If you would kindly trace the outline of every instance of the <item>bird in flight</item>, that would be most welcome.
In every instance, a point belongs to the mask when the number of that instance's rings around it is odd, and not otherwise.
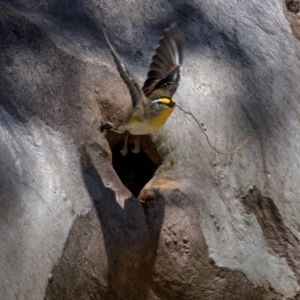
[[[177,89],[180,79],[180,70],[183,58],[183,47],[184,41],[182,33],[177,24],[173,23],[164,31],[164,35],[160,40],[151,62],[145,83],[141,88],[137,82],[124,65],[108,39],[106,32],[103,29],[103,34],[112,54],[120,76],[126,85],[130,93],[132,102],[132,110],[120,126],[115,127],[109,123],[101,124],[101,131],[106,129],[115,131],[119,133],[127,132],[123,149],[121,151],[122,156],[127,154],[127,149],[128,133],[138,136],[135,142],[135,146],[132,150],[133,153],[138,153],[140,150],[140,141],[139,136],[142,135],[150,134],[164,124],[174,109],[175,103],[173,96]]]

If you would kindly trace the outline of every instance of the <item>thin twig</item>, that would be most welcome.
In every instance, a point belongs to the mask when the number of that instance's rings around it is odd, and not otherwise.
[[[247,138],[244,142],[240,144],[233,150],[228,152],[224,152],[220,151],[213,146],[210,141],[208,136],[203,128],[203,127],[195,117],[192,113],[185,110],[180,106],[177,104],[175,105],[181,110],[187,114],[189,114],[195,121],[198,125],[202,132],[205,136],[207,140],[207,141],[211,148],[215,150],[216,152],[220,154],[231,155],[236,153],[242,149],[245,145],[249,143],[250,139],[250,137]],[[252,140],[255,141],[256,139]]]

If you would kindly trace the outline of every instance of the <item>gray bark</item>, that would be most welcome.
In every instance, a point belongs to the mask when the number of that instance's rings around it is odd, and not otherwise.
[[[300,226],[299,179],[300,155],[299,145],[300,93],[299,28],[299,3],[295,1],[163,1],[104,1],[88,0],[68,1],[0,0],[0,179],[0,290],[2,299],[231,299],[299,299],[299,230]],[[101,122],[121,123],[130,108],[129,94],[119,75],[100,31],[103,25],[126,66],[142,84],[155,47],[164,29],[177,20],[186,38],[183,75],[175,98],[179,106],[192,113],[199,125],[192,116],[177,108],[162,128],[149,137],[142,138],[143,157],[129,153],[126,168],[130,188],[148,171],[147,155],[157,170],[136,198],[126,187],[113,169],[118,146],[125,136],[99,132]],[[230,152],[249,137],[249,143],[232,155],[216,152]],[[209,139],[210,145],[200,128],[200,123]]]

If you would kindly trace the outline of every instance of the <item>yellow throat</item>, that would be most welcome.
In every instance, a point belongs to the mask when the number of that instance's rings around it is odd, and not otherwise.
[[[150,124],[154,127],[157,128],[163,125],[172,112],[174,108],[175,107],[168,107],[156,117],[155,118],[151,120]]]

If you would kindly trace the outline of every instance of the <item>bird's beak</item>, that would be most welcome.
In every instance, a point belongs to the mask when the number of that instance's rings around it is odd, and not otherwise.
[[[171,106],[171,108],[175,106],[176,102],[175,104],[175,101],[171,101],[169,105],[170,108]]]

